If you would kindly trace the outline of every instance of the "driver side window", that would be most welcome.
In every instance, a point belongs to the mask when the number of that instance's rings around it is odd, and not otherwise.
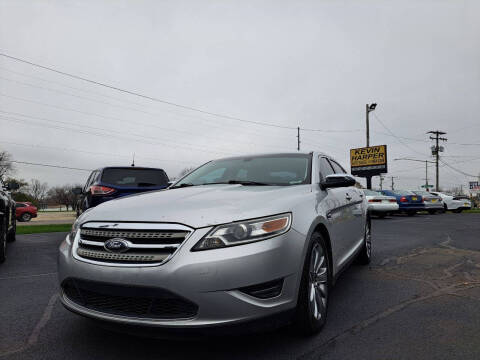
[[[325,180],[326,176],[330,175],[335,173],[330,163],[327,158],[322,157],[319,159],[320,175],[321,180]]]

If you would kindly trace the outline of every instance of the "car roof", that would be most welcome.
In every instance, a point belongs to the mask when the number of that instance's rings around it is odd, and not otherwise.
[[[95,171],[102,171],[108,169],[126,169],[145,170],[158,170],[165,171],[161,168],[146,167],[128,166],[106,166],[108,167],[104,167],[95,169]]]
[[[335,158],[325,153],[317,151],[297,151],[293,152],[269,152],[261,153],[245,154],[241,154],[239,155],[220,158],[212,159],[211,161],[223,160],[243,158],[246,157],[256,157],[277,156],[300,155],[307,155],[324,156],[330,159],[337,161]]]

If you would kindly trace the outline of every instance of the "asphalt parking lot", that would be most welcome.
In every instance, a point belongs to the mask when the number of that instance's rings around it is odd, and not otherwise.
[[[56,254],[64,233],[21,235],[15,243],[9,244],[7,262],[0,267],[0,359],[152,359],[218,358],[239,359],[265,358],[271,359],[480,359],[480,214],[447,214],[439,215],[399,216],[373,221],[374,257],[370,267],[354,265],[342,275],[331,295],[328,322],[322,333],[314,337],[305,338],[298,336],[289,328],[253,336],[217,337],[204,338],[197,341],[163,340],[135,337],[103,329],[93,322],[66,311],[57,299]]]

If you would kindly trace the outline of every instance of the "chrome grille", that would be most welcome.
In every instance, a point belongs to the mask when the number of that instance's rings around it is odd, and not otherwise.
[[[193,230],[183,225],[170,224],[126,223],[93,223],[83,224],[74,242],[74,256],[78,259],[83,261],[115,266],[147,266],[158,265],[170,259]],[[105,243],[111,239],[120,239],[128,247],[120,251],[110,250],[105,247]]]

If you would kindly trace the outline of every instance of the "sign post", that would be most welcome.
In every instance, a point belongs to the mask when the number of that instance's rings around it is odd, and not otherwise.
[[[374,146],[352,149],[350,150],[351,170],[351,175],[367,178],[389,172],[387,171],[387,145],[378,145]]]

